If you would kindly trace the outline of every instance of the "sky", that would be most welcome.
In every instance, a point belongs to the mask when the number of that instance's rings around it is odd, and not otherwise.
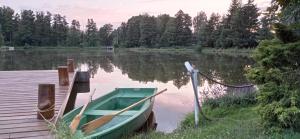
[[[115,28],[119,26],[122,22],[126,22],[130,17],[141,14],[147,13],[151,15],[168,14],[174,16],[179,9],[183,10],[186,13],[193,17],[196,16],[199,11],[204,11],[209,16],[212,12],[216,12],[220,14],[226,14],[230,4],[232,0],[0,0],[0,6],[9,6],[17,12],[26,9],[30,9],[34,11],[48,11],[53,14],[58,13],[66,16],[69,23],[74,19],[80,21],[81,29],[84,29],[88,18],[93,18],[96,23],[98,27],[102,26],[107,23],[113,24]],[[263,10],[269,5],[271,0],[255,0],[255,2],[259,8]],[[247,0],[243,0],[244,4]]]

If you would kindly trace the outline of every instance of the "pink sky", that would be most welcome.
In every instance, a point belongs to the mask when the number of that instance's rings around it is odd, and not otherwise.
[[[31,9],[35,11],[49,11],[52,13],[58,13],[66,16],[69,22],[73,19],[79,20],[82,26],[81,28],[84,29],[84,25],[86,25],[88,18],[93,18],[97,25],[99,27],[106,23],[110,23],[117,27],[120,23],[128,20],[132,16],[147,13],[151,15],[157,15],[166,13],[174,16],[177,11],[181,9],[188,14],[193,17],[200,11],[205,11],[209,16],[212,12],[216,12],[222,14],[226,13],[231,2],[231,0],[0,0],[0,5],[8,6],[12,8],[18,12],[24,9]],[[255,0],[255,2],[259,8],[264,9],[268,6],[271,0]],[[244,3],[248,0],[243,0]]]

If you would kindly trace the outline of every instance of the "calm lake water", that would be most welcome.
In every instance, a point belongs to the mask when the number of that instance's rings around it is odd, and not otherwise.
[[[117,88],[128,87],[134,87],[138,88],[145,87],[155,87],[161,90],[168,87],[167,92],[155,98],[154,111],[158,125],[157,130],[164,132],[171,132],[175,129],[186,114],[193,111],[193,91],[191,82],[184,66],[184,61],[189,61],[197,67],[200,71],[221,82],[229,84],[247,84],[248,82],[245,77],[244,67],[254,64],[252,60],[246,57],[238,57],[192,53],[178,53],[140,52],[119,51],[111,52],[103,52],[94,49],[92,50],[30,50],[22,51],[0,52],[0,70],[47,70],[56,69],[58,66],[66,64],[66,59],[71,58],[75,59],[77,69],[86,70],[92,74],[90,90],[97,89],[94,99],[101,96]],[[201,76],[199,86],[202,93],[200,98],[214,97],[226,93],[226,88],[213,83],[202,77]],[[75,107],[83,105],[88,99],[88,93],[80,93],[77,97]]]

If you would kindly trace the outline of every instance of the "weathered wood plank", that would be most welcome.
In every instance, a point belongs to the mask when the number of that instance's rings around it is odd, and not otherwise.
[[[37,115],[38,89],[38,84],[45,83],[50,83],[55,84],[55,111],[56,115],[64,102],[66,97],[68,96],[68,90],[70,90],[68,86],[58,86],[58,72],[54,70],[47,71],[0,71],[0,139],[13,138],[38,138],[36,139],[45,138],[54,138],[49,135],[49,131],[46,121],[36,119]],[[73,83],[73,78],[74,73],[70,73],[69,76],[71,80],[69,81]]]

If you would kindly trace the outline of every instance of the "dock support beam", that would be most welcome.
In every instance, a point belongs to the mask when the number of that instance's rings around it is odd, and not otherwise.
[[[55,85],[53,84],[39,84],[38,89],[38,103],[37,107],[38,107],[37,119],[39,119],[41,120],[45,118],[46,119],[50,119],[54,116],[55,112]]]
[[[69,85],[69,81],[68,68],[67,66],[59,66],[58,69],[59,83],[60,86],[68,86]]]
[[[67,59],[68,72],[74,72],[74,60],[72,59]]]

